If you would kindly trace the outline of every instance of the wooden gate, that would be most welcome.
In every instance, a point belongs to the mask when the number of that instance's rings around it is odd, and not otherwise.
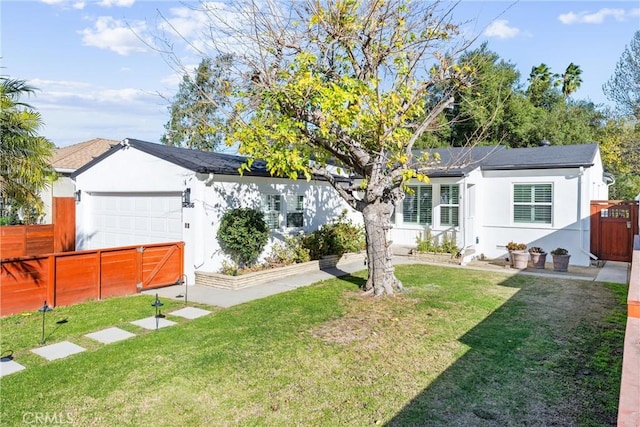
[[[591,252],[600,259],[604,260],[630,262],[632,257],[633,249],[633,236],[638,233],[638,201],[591,201]]]

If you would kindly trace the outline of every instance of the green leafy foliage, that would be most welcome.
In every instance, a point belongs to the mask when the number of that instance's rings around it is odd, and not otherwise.
[[[603,86],[603,90],[606,96],[611,100],[615,102],[622,112],[634,117],[640,120],[640,85],[637,83],[640,82],[640,31],[636,31],[631,42],[625,49],[616,65],[615,72],[608,82]]]
[[[170,120],[165,124],[166,133],[162,137],[160,141],[166,145],[179,146],[207,151],[214,151],[219,147],[223,139],[224,120],[221,113],[226,104],[225,95],[230,89],[230,84],[228,80],[228,73],[232,60],[230,55],[221,55],[214,60],[207,58],[202,60],[192,76],[188,73],[185,74],[169,110],[171,114]]]
[[[357,252],[365,249],[365,233],[363,227],[356,225],[350,220],[346,218],[346,212],[343,212],[339,217],[328,223],[323,225],[317,230],[304,237],[304,246],[308,249],[311,259],[317,259],[327,255],[340,255],[350,252]]]
[[[286,237],[283,242],[278,242],[273,245],[270,253],[266,258],[266,263],[273,266],[286,265],[310,261],[311,259],[309,249],[304,246],[305,239],[302,233],[294,236]]]
[[[456,243],[453,233],[442,233],[441,239],[437,236],[432,236],[431,230],[427,230],[424,235],[418,235],[416,239],[416,252],[421,253],[448,253],[454,256],[458,254],[460,250]]]
[[[237,208],[226,211],[221,220],[217,235],[218,240],[224,253],[231,257],[240,268],[254,264],[264,248],[268,240],[269,234],[269,230],[262,212],[248,208]]]
[[[24,222],[36,223],[43,211],[44,206],[39,194],[43,190],[55,179],[56,174],[50,163],[54,148],[52,143],[38,133],[43,124],[40,114],[29,105],[21,101],[21,97],[35,93],[36,89],[29,85],[25,81],[12,79],[4,76],[0,76],[0,181],[2,185],[1,196],[13,208],[21,210],[25,213]]]

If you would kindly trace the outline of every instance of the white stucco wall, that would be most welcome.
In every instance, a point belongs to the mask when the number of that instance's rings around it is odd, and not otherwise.
[[[508,171],[484,171],[482,198],[478,208],[482,210],[483,223],[476,251],[490,258],[507,256],[505,245],[510,241],[526,243],[528,247],[539,246],[549,252],[559,246],[568,249],[571,255],[571,264],[586,266],[590,264],[589,249],[589,187],[594,187],[587,170],[581,177],[579,168],[570,169],[551,169]],[[552,184],[553,200],[551,224],[537,224],[513,223],[513,184]]]
[[[350,220],[362,225],[362,215],[350,208],[326,182],[242,176],[230,176],[199,174],[133,148],[123,148],[75,177],[76,188],[82,192],[81,201],[76,204],[76,245],[79,250],[90,248],[90,236],[96,231],[93,222],[95,211],[93,203],[99,196],[107,194],[122,195],[156,194],[161,195],[172,194],[179,195],[187,188],[191,189],[192,207],[181,208],[182,225],[182,239],[185,243],[185,270],[189,284],[195,283],[194,271],[219,271],[225,258],[221,252],[216,237],[219,221],[226,210],[233,207],[244,207],[261,208],[261,194],[280,194],[283,198],[283,214],[286,198],[297,195],[304,195],[304,228],[284,228],[273,230],[269,244],[264,253],[268,253],[273,243],[287,235],[302,231],[311,232],[329,220],[338,216],[346,209]]]
[[[284,213],[287,198],[304,195],[304,228],[286,228],[285,216],[281,215],[281,228],[272,230],[270,240],[262,255],[268,254],[274,242],[282,240],[286,236],[301,232],[310,233],[328,221],[339,216],[343,210],[347,210],[347,217],[358,224],[362,224],[362,215],[350,208],[338,194],[326,182],[301,180],[295,181],[276,178],[225,176],[215,175],[209,185],[205,184],[206,178],[195,176],[193,182],[196,192],[191,194],[195,206],[191,209],[184,209],[185,221],[190,220],[195,224],[184,231],[194,236],[187,240],[194,242],[193,264],[195,270],[210,271],[219,271],[226,256],[222,252],[216,238],[220,220],[225,211],[230,208],[245,207],[260,209],[261,203],[261,195],[272,194],[282,195],[282,212]]]

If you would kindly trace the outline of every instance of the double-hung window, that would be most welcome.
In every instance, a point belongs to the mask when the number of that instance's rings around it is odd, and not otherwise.
[[[455,184],[456,185],[440,185],[440,224],[443,226],[459,226],[459,185]]]
[[[410,186],[408,187],[411,191],[405,195],[403,202],[403,222],[408,223],[423,224],[428,225],[432,224],[432,186],[428,185],[429,186]]]
[[[552,224],[552,205],[553,193],[552,184],[514,184],[513,189],[513,219],[514,223],[535,223]]]
[[[276,229],[280,228],[281,202],[281,195],[262,195],[262,210],[264,214],[265,221],[270,229]]]
[[[304,195],[297,195],[293,196],[287,196],[287,203],[286,226],[289,227],[303,227],[304,223]]]

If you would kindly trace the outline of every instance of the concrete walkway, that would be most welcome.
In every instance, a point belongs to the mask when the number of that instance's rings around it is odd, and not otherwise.
[[[229,307],[312,284],[320,281],[342,276],[366,269],[363,260],[340,264],[337,267],[315,272],[289,276],[267,283],[242,289],[232,290],[199,285],[192,285],[187,288],[183,285],[177,285],[143,291],[142,293],[154,295],[158,293],[159,297],[180,300],[184,300],[186,292],[187,301],[221,307]],[[439,265],[444,267],[491,271],[503,274],[521,274],[548,277],[554,277],[577,280],[600,281],[628,284],[628,277],[629,263],[607,261],[602,268],[593,267],[591,275],[573,275],[569,273],[559,273],[548,270],[536,271],[523,271],[511,269],[473,266],[461,266],[453,264],[439,264],[423,262],[404,256],[395,256],[393,264],[421,264]]]

